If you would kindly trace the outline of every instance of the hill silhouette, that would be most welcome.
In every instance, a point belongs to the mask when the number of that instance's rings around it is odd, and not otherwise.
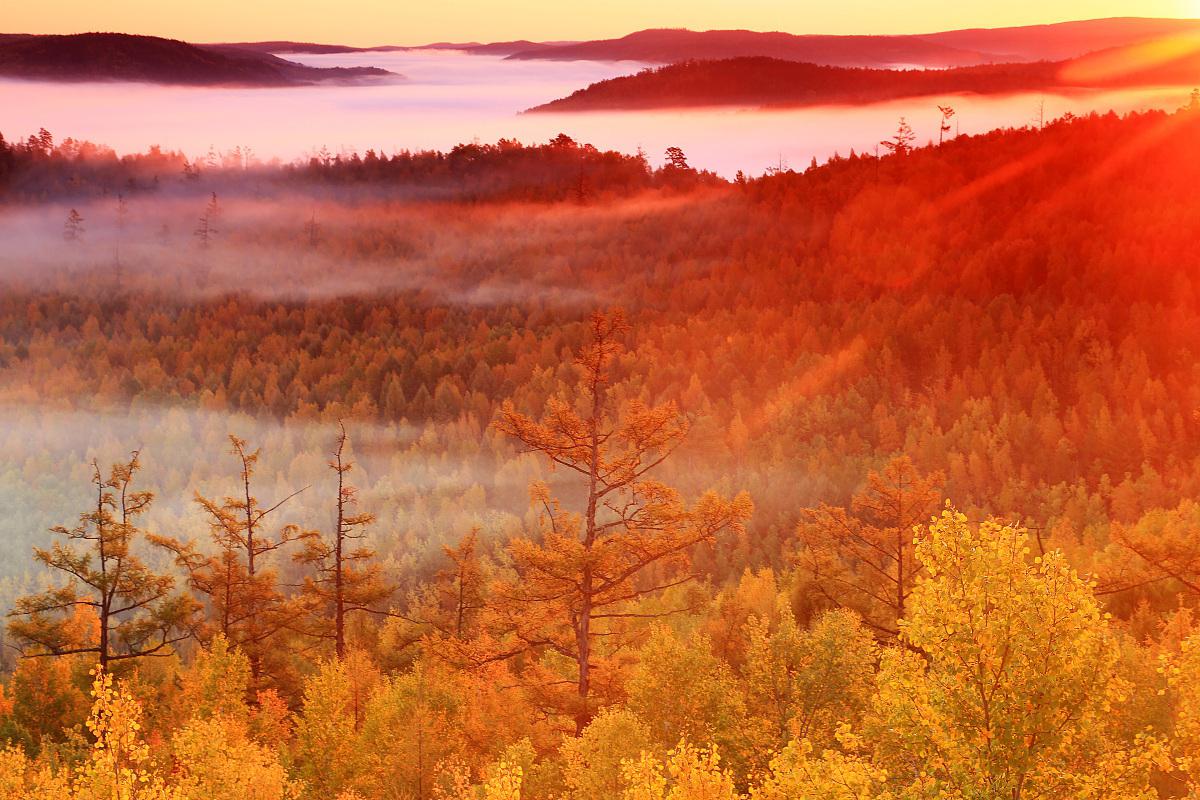
[[[513,59],[594,60],[630,60],[662,65],[689,60],[714,60],[758,56],[844,67],[919,67],[942,68],[1011,62],[1070,59],[1098,50],[1129,45],[1161,37],[1200,32],[1199,20],[1115,18],[995,29],[975,29],[900,36],[868,35],[796,35],[788,33],[739,30],[694,31],[683,29],[655,29],[636,32],[620,38],[544,47],[511,55]]]
[[[74,35],[17,36],[0,39],[0,76],[40,80],[81,81],[136,81],[168,84],[274,86],[300,85],[326,81],[351,82],[369,78],[396,77],[393,73],[375,67],[318,68],[302,65],[265,53],[250,51],[227,45],[199,46],[172,39],[116,33],[86,33]]]
[[[841,66],[888,66],[897,64],[936,67],[953,67],[997,60],[994,54],[971,51],[910,36],[854,36],[796,35],[788,33],[741,30],[694,31],[683,29],[653,29],[635,32],[621,38],[547,47],[515,53],[508,57],[517,60],[630,60],[651,63],[671,63],[694,59],[722,59],[747,56],[761,56]]]

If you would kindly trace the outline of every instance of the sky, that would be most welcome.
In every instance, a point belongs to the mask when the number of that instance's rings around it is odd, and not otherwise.
[[[699,0],[609,0],[593,5],[590,14],[580,11],[584,4],[551,0],[445,0],[418,3],[392,0],[206,0],[202,3],[157,0],[42,0],[5,3],[0,11],[0,32],[69,33],[100,30],[147,34],[201,42],[283,39],[367,46],[381,44],[418,44],[439,41],[498,41],[516,39],[546,40],[608,38],[651,27],[685,27],[695,29],[740,28],[807,33],[916,33],[967,27],[993,27],[1118,16],[1200,17],[1200,0],[958,0],[909,0],[902,2],[871,0],[747,0],[716,2]]]

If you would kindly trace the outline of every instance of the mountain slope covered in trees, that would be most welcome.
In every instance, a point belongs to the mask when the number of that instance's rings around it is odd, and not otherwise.
[[[528,109],[532,112],[615,110],[733,105],[754,107],[873,103],[902,98],[963,93],[1002,93],[1056,88],[1059,66],[1051,63],[986,65],[937,70],[896,70],[834,67],[765,57],[748,57],[713,61],[688,61],[641,71],[637,74],[598,81],[568,96]]]

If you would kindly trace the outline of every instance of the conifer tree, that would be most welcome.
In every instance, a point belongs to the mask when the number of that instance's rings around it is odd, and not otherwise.
[[[268,523],[281,508],[304,488],[269,506],[263,504],[252,494],[252,481],[261,451],[248,449],[245,440],[230,435],[231,453],[238,462],[239,495],[226,497],[219,502],[196,493],[195,499],[209,518],[210,536],[216,551],[198,549],[195,543],[159,536],[152,537],[152,541],[174,553],[178,565],[186,571],[193,590],[207,599],[209,619],[202,633],[206,641],[216,632],[245,652],[250,662],[253,683],[257,686],[264,678],[264,659],[273,652],[270,643],[282,630],[296,627],[293,611],[279,587],[276,574],[266,560],[276,551],[303,534],[294,524],[282,524],[274,534],[268,530]]]
[[[891,139],[879,142],[891,155],[903,156],[912,152],[913,144],[916,139],[916,135],[911,126],[904,117],[901,117],[896,132]]]
[[[495,427],[581,480],[584,499],[577,514],[566,511],[543,484],[533,486],[532,499],[544,509],[544,529],[539,540],[517,537],[508,548],[519,578],[503,586],[499,610],[519,642],[532,649],[546,648],[570,660],[575,666],[575,697],[569,704],[577,735],[585,728],[595,709],[593,693],[594,669],[603,669],[603,656],[595,651],[596,638],[617,620],[643,615],[629,608],[635,600],[690,581],[690,551],[699,544],[711,544],[722,531],[739,531],[753,509],[745,492],[730,501],[711,491],[689,507],[674,489],[650,477],[653,470],[671,456],[687,434],[688,423],[672,402],[651,408],[636,400],[619,410],[612,395],[612,369],[627,327],[621,313],[593,314],[589,324],[589,340],[575,357],[580,380],[574,398],[552,397],[540,422],[517,411],[510,401],[504,404]]]
[[[135,451],[128,462],[113,465],[107,478],[102,475],[98,463],[93,462],[94,507],[80,516],[79,524],[69,529],[61,525],[51,530],[67,541],[57,542],[49,549],[34,549],[38,561],[55,572],[68,576],[67,584],[18,599],[10,616],[19,617],[9,624],[9,632],[30,657],[94,653],[102,670],[107,670],[111,662],[169,653],[171,646],[186,636],[196,604],[189,598],[174,592],[174,578],[151,571],[134,552],[138,538],[142,535],[135,522],[153,502],[153,493],[134,489],[133,484],[140,467],[139,454]],[[75,614],[81,609],[95,615],[95,632],[80,627]]]
[[[71,208],[69,213],[64,223],[63,237],[65,241],[72,243],[80,241],[85,231],[83,224],[84,219],[75,208]]]
[[[898,633],[897,621],[904,616],[907,600],[922,569],[914,554],[914,527],[927,521],[939,502],[943,478],[941,474],[921,475],[906,455],[892,459],[881,472],[869,472],[867,485],[854,496],[849,510],[824,504],[801,510],[802,520],[797,529],[800,547],[796,554],[797,561],[812,577],[817,588],[830,604],[859,612],[865,622],[886,638]]]
[[[314,624],[310,632],[319,638],[332,640],[338,659],[346,657],[346,620],[354,612],[378,612],[380,606],[394,591],[382,578],[377,564],[372,563],[375,551],[361,543],[366,535],[365,529],[376,520],[373,514],[353,511],[357,501],[357,489],[346,481],[354,465],[344,457],[348,438],[344,424],[340,423],[332,460],[327,464],[337,477],[333,529],[327,538],[314,530],[302,534],[303,550],[295,555],[295,559],[313,570],[304,578],[302,599]]]

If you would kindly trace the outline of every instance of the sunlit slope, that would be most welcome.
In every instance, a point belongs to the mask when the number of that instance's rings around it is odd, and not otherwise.
[[[1113,301],[1112,312],[1122,314],[1133,297],[1191,308],[1193,282],[1200,277],[1200,259],[1194,247],[1194,232],[1200,228],[1200,200],[1194,192],[1200,173],[1194,155],[1200,145],[1200,109],[1171,114],[1151,113],[1122,119],[1109,115],[1054,122],[1042,130],[1001,131],[947,142],[943,147],[918,149],[897,158],[841,160],[803,175],[786,175],[756,183],[751,193],[787,208],[786,218],[805,232],[794,239],[804,279],[835,294],[906,290],[984,297],[1010,293],[1089,298],[1101,303]]]
[[[1075,21],[1038,25],[997,28],[981,28],[923,34],[922,39],[954,47],[981,50],[1027,60],[1065,60],[1101,50],[1127,46],[1157,39],[1200,31],[1200,20],[1126,17]]]

